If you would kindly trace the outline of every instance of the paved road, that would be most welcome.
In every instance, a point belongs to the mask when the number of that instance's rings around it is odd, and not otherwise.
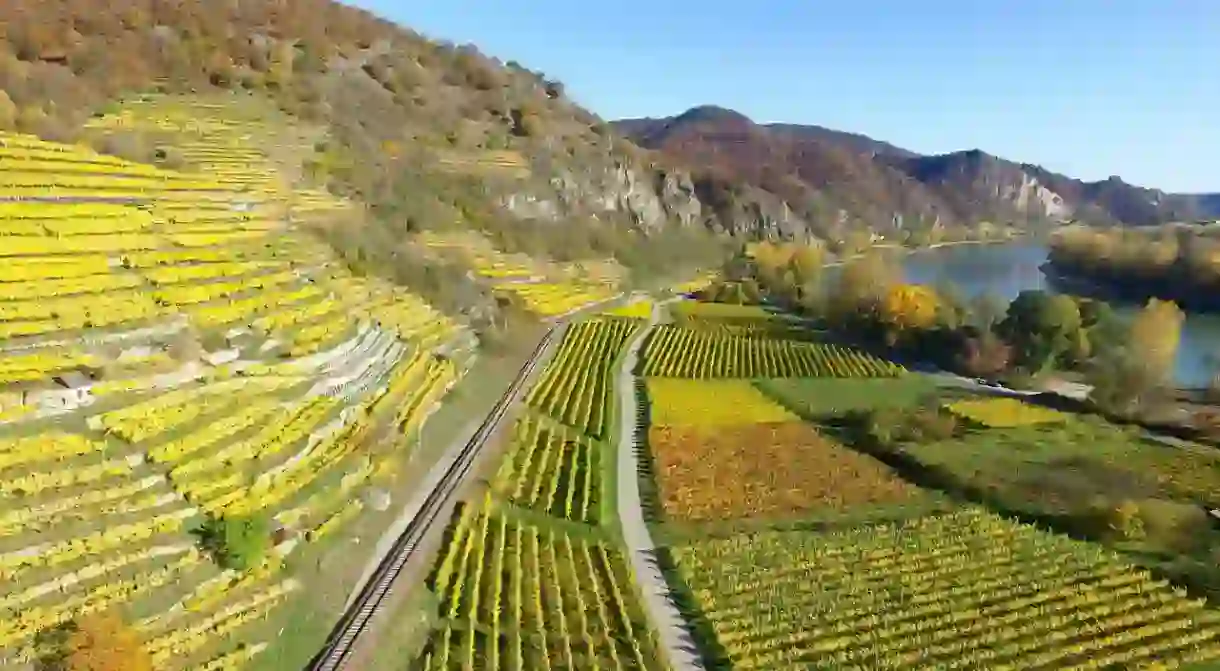
[[[997,396],[1025,397],[1038,395],[1044,393],[1052,393],[1077,400],[1086,400],[1092,389],[1091,385],[1067,382],[1056,382],[1051,384],[1046,391],[1032,390],[1022,390],[981,384],[972,379],[948,372],[940,371],[927,374],[941,387],[954,387]]]
[[[618,373],[617,388],[619,395],[619,446],[617,458],[618,512],[633,570],[651,620],[657,627],[661,642],[674,671],[703,670],[702,665],[687,624],[673,602],[665,579],[655,559],[656,550],[643,516],[638,479],[638,432],[642,430],[636,396],[634,371],[640,347],[646,335],[658,321],[660,306],[655,306],[647,327],[629,346]]]

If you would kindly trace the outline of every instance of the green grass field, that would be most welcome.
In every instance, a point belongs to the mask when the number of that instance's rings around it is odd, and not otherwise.
[[[810,378],[762,379],[755,384],[766,394],[803,417],[812,418],[841,415],[853,411],[883,408],[902,408],[916,405],[920,400],[935,394],[936,386],[927,376],[911,375],[899,378],[869,378],[847,379]]]

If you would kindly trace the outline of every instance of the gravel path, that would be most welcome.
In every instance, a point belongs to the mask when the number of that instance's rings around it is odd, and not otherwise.
[[[617,388],[619,395],[620,420],[617,462],[618,512],[634,573],[652,622],[657,626],[661,641],[674,671],[702,670],[703,666],[687,625],[671,598],[668,586],[655,557],[656,549],[644,519],[640,497],[638,469],[638,451],[639,411],[635,394],[635,378],[633,374],[641,345],[647,334],[658,321],[661,306],[654,306],[647,328],[631,342],[618,372]]]

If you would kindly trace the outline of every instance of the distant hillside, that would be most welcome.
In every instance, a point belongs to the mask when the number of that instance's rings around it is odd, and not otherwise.
[[[972,234],[983,220],[1022,226],[1067,216],[1095,221],[1140,224],[1217,212],[1220,199],[1173,196],[1108,182],[1087,184],[977,152],[925,157],[867,136],[792,124],[759,125],[731,110],[706,105],[672,118],[606,122],[568,99],[561,82],[514,62],[502,62],[469,45],[442,43],[368,13],[330,0],[244,0],[240,2],[127,0],[100,13],[97,0],[17,0],[0,5],[0,129],[15,129],[53,140],[76,141],[89,117],[111,110],[115,100],[150,91],[250,94],[322,129],[298,178],[349,198],[372,213],[370,227],[339,242],[374,266],[391,267],[412,256],[397,247],[408,234],[426,230],[479,229],[507,251],[563,260],[613,257],[640,276],[708,262],[720,255],[718,236],[791,236],[919,238],[934,230],[940,238]],[[89,138],[97,150],[175,168],[180,161],[156,133],[112,129],[106,138]]]
[[[375,265],[394,266],[403,258],[397,245],[410,233],[432,229],[475,228],[514,251],[564,259],[613,257],[642,272],[659,272],[720,257],[705,231],[738,228],[702,206],[684,169],[654,165],[647,154],[611,131],[606,123],[567,99],[562,83],[514,62],[504,63],[471,47],[442,43],[358,9],[328,0],[245,0],[241,2],[130,0],[111,6],[91,0],[17,0],[0,4],[0,129],[15,129],[53,140],[76,141],[90,116],[114,109],[114,101],[149,91],[247,94],[272,101],[280,108],[323,129],[300,176],[368,207],[374,219],[366,237],[344,239]],[[113,129],[108,138],[89,139],[100,150],[138,160],[175,164],[169,143],[155,133]],[[639,245],[639,233],[649,236],[651,244]]]
[[[798,214],[818,219],[829,208],[835,219],[857,221],[876,229],[921,227],[933,224],[971,226],[981,221],[1008,222],[1018,225],[1074,219],[1111,224],[1148,225],[1169,221],[1220,217],[1220,194],[1178,195],[1130,185],[1115,177],[1092,184],[1051,172],[1038,166],[1012,162],[976,149],[928,157],[866,136],[812,126],[789,124],[756,124],[739,112],[711,106],[700,106],[675,117],[656,119],[627,119],[613,123],[619,131],[641,145],[725,178],[738,180],[784,199]]]

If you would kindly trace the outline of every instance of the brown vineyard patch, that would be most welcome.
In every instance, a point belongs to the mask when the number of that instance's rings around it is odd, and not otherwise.
[[[650,429],[650,445],[653,452],[662,505],[668,517],[679,520],[704,521],[750,517],[784,517],[820,509],[844,510],[853,506],[902,503],[919,494],[917,489],[894,475],[888,467],[867,456],[852,451],[824,437],[806,424],[795,422],[726,426],[713,433],[682,426],[661,426]]]

